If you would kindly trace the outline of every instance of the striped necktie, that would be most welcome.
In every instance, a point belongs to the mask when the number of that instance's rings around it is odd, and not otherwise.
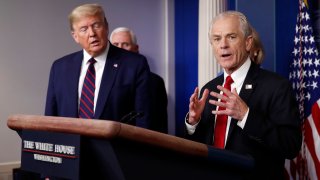
[[[86,74],[83,85],[81,93],[79,109],[79,118],[92,119],[94,116],[94,104],[95,84],[95,77],[96,79],[94,64],[97,61],[93,58],[91,58],[88,62],[90,63],[88,68]]]

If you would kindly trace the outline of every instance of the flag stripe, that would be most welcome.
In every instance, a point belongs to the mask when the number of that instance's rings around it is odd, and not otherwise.
[[[319,138],[320,130],[320,112],[319,108],[320,100],[318,100],[316,104],[315,102],[314,105],[312,107],[312,118],[314,122],[316,130],[317,130],[317,135]]]
[[[310,154],[311,158],[309,159],[307,159],[309,163],[307,164],[313,164],[310,161],[312,160],[315,167],[317,177],[320,177],[320,165],[319,160],[316,154],[316,152],[313,135],[312,134],[312,128],[309,121],[307,121],[309,120],[305,121],[305,142],[307,146],[307,148]],[[310,173],[310,168],[308,165],[309,170],[309,175]],[[311,122],[313,123],[312,120]],[[319,148],[318,146],[317,148]]]
[[[307,164],[308,170],[308,174],[311,180],[317,180],[316,176],[317,178],[317,175],[315,165],[313,161],[313,157],[312,159],[310,152],[309,153],[308,149],[306,149],[305,156]],[[306,178],[299,178],[302,179],[308,179]]]

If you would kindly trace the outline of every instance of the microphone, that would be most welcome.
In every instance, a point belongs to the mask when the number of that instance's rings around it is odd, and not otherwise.
[[[120,122],[125,123],[131,123],[133,121],[137,119],[135,118],[141,117],[145,114],[142,112],[131,111],[131,112],[127,114],[120,119]]]

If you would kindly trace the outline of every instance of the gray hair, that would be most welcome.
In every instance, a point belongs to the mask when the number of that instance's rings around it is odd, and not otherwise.
[[[137,40],[136,36],[133,31],[126,27],[119,27],[115,29],[114,29],[111,34],[110,36],[110,40],[111,40],[114,34],[120,32],[128,32],[130,34],[131,40],[134,45],[137,45]]]
[[[68,16],[71,31],[75,30],[73,28],[73,26],[74,22],[78,20],[83,17],[90,16],[96,16],[96,15],[100,16],[102,21],[104,21],[106,25],[108,25],[103,8],[98,4],[83,4],[73,9],[71,13],[69,14],[69,18]]]
[[[236,11],[226,11],[224,12],[223,12],[214,17],[212,21],[211,22],[209,32],[209,38],[211,41],[211,36],[213,25],[217,20],[228,17],[232,17],[233,16],[238,18],[240,25],[240,29],[242,33],[243,33],[245,38],[251,35],[252,33],[252,31],[251,26],[246,17],[243,13]]]

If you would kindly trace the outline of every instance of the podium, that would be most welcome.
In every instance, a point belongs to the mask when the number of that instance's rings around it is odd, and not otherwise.
[[[60,161],[50,158],[45,158],[48,162],[39,161],[33,153],[32,157],[27,163],[41,163],[38,167],[42,167],[48,164],[49,168],[32,170],[41,174],[46,170],[53,166],[58,169],[50,171],[47,175],[51,177],[70,179],[93,179],[132,180],[182,179],[186,180],[191,179],[244,179],[252,170],[254,166],[253,157],[236,154],[232,152],[224,150],[216,149],[208,145],[161,133],[118,122],[107,120],[92,120],[73,118],[29,115],[13,115],[8,118],[7,123],[8,127],[18,132],[21,136],[23,153],[29,153],[40,152],[37,150],[33,150],[36,146],[31,146],[35,143],[40,142],[48,146],[46,150],[50,150],[53,152],[44,152],[49,156],[54,155],[56,144],[64,145],[62,147],[64,153],[68,152],[68,155],[65,154],[58,156],[70,158],[74,157],[72,161],[76,161],[75,165],[68,165],[67,171],[79,173],[78,176],[64,176],[60,166],[66,166],[64,159]],[[67,145],[59,140],[69,139],[69,136],[76,139],[72,142],[76,143],[79,138],[79,147],[75,145]],[[28,171],[29,164],[28,165],[22,155],[22,169]],[[52,146],[47,142],[48,136],[55,141]],[[37,141],[25,140],[24,137],[36,137]],[[79,150],[79,155],[71,154]],[[33,136],[32,133],[41,133]],[[22,135],[26,132],[27,136]],[[58,162],[50,162],[54,160]]]

